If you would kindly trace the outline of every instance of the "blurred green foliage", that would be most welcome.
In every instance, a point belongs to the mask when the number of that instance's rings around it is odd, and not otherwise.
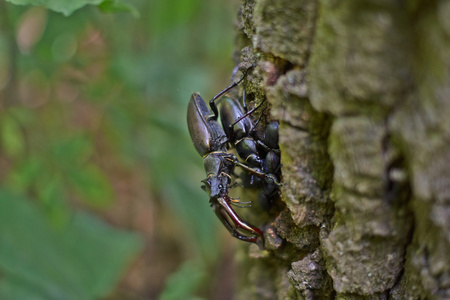
[[[231,60],[233,37],[233,7],[227,1],[213,0],[58,1],[11,0],[12,3],[45,5],[70,17],[39,7],[14,5],[0,0],[0,205],[6,205],[1,209],[0,252],[0,295],[10,295],[4,299],[63,299],[98,299],[109,294],[123,273],[125,266],[145,244],[157,243],[154,247],[172,245],[163,260],[174,254],[179,267],[171,276],[162,295],[164,299],[186,299],[204,295],[212,279],[204,275],[210,272],[221,253],[221,242],[217,233],[220,224],[210,209],[207,196],[200,188],[200,180],[204,177],[201,159],[193,148],[186,127],[186,108],[191,92],[200,91],[208,98],[227,85],[233,66]],[[120,192],[124,185],[129,189],[140,188],[139,195],[148,195],[158,223],[148,220],[155,228],[153,234],[141,232],[141,243],[136,235],[111,228],[99,219],[121,200],[132,206],[143,199],[130,198]],[[47,270],[40,264],[58,264],[58,272]],[[105,248],[112,252],[97,259],[94,254]],[[100,216],[84,216],[80,209],[93,211]],[[135,230],[145,229],[122,224]],[[172,267],[159,276],[167,276]],[[79,244],[67,240],[78,239]],[[60,282],[62,276],[68,281]]]
[[[67,16],[71,14],[76,10],[88,4],[93,5],[98,5],[101,10],[107,12],[129,11],[130,12],[137,16],[137,10],[133,6],[123,2],[116,0],[5,0],[18,5],[33,5],[42,6],[51,10],[62,13]]]
[[[105,296],[113,287],[131,256],[135,254],[140,245],[140,240],[137,236],[111,228],[93,217],[84,213],[78,212],[73,215],[71,221],[63,228],[56,230],[50,227],[38,209],[27,200],[9,193],[0,190],[0,258],[0,265],[2,272],[2,279],[0,283],[0,299],[97,299]]]

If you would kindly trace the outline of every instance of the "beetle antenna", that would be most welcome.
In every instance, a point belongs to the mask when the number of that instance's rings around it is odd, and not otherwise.
[[[257,121],[255,122],[253,127],[252,130],[255,130],[256,126],[258,125],[261,120],[263,115],[264,115],[266,119],[265,121],[267,124],[267,115],[266,113],[268,109],[268,107],[265,107]],[[263,103],[265,101],[264,99]]]
[[[234,207],[243,208],[248,208],[252,207],[251,203],[250,205],[240,205],[235,203],[231,203]]]
[[[233,206],[241,208],[247,208],[252,207],[252,201],[248,201],[244,202],[240,201],[241,200],[237,197],[238,198],[230,198],[230,202]]]

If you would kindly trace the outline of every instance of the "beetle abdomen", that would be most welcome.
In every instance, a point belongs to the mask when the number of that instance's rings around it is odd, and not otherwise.
[[[240,104],[236,99],[232,99],[228,97],[222,99],[220,111],[221,121],[228,138],[232,141],[238,140],[249,135],[252,128],[252,123],[249,117],[243,118],[244,114],[243,110]],[[242,119],[231,127],[229,126],[241,118]]]

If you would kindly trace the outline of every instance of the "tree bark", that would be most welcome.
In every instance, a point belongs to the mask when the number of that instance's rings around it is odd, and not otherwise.
[[[271,214],[264,227],[267,250],[261,252],[255,247],[242,247],[237,256],[242,271],[236,299],[450,299],[450,1],[438,0],[372,1],[350,0],[244,0],[239,14],[236,62],[241,60],[241,67],[257,65],[245,84],[248,97],[257,103],[267,99],[271,107],[271,117],[280,121],[280,140],[282,171],[281,199],[286,207]]]

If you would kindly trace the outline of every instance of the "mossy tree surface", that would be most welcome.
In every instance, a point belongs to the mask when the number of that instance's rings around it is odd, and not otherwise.
[[[448,299],[450,295],[450,39],[450,1],[388,1],[244,0],[239,15],[236,60],[242,67],[257,64],[245,85],[249,98],[257,102],[266,98],[271,106],[271,117],[280,121],[280,142],[282,165],[282,200],[286,207],[272,216],[264,227],[267,251],[259,252],[256,247],[242,247],[237,256],[242,268],[249,271],[239,277],[237,299]]]

